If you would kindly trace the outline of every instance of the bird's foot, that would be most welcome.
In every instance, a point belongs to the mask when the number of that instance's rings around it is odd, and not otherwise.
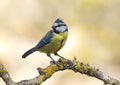
[[[50,61],[51,64],[56,64],[57,66],[58,62],[56,61]]]

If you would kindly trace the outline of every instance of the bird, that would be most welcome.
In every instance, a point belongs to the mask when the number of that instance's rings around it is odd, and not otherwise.
[[[64,23],[62,19],[58,18],[54,21],[54,22],[51,28],[51,30],[47,32],[43,38],[39,41],[37,45],[32,48],[24,53],[22,56],[22,58],[25,58],[32,53],[36,51],[42,52],[47,54],[48,57],[51,58],[52,62],[55,63],[56,62],[51,56],[51,54],[55,54],[53,55],[57,56],[61,58],[65,58],[64,57],[58,54],[58,52],[65,44],[68,37],[68,28],[66,24]]]

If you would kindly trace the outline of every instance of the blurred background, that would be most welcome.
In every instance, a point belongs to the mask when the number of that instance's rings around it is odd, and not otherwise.
[[[68,25],[69,31],[69,36],[66,44],[63,49],[58,52],[65,57],[72,60],[75,56],[79,61],[90,64],[90,65],[98,68],[107,74],[115,78],[120,80],[120,0],[64,0],[48,0],[50,1],[44,0],[1,0],[0,3],[0,64],[2,64],[6,67],[10,74],[13,80],[17,82],[26,79],[30,79],[38,75],[36,68],[39,67],[44,68],[48,66],[51,59],[47,57],[46,54],[35,52],[25,59],[21,58],[22,54],[32,47],[36,45],[41,38],[50,30],[53,23],[57,18],[61,18]],[[97,79],[76,73],[72,71],[61,71],[63,72],[58,72],[54,74],[51,78],[44,82],[42,85],[97,85],[101,85],[104,83]],[[0,85],[6,85],[1,78],[0,77]],[[58,57],[53,56],[54,60],[58,60]]]

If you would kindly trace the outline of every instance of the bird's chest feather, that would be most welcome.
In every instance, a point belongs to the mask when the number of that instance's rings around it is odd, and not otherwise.
[[[55,34],[54,38],[53,38],[51,43],[53,43],[54,47],[58,50],[63,47],[67,39],[68,33],[67,32],[63,32],[65,33]]]
[[[61,49],[64,45],[66,41],[67,37],[67,33],[63,33],[65,34],[62,33],[60,34],[54,34],[54,36],[51,40],[50,43],[47,44],[43,47],[39,49],[43,52],[51,53],[54,53]]]

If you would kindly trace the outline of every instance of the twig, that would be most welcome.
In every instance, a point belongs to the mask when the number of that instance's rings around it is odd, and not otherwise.
[[[70,61],[72,60],[64,59],[60,59],[56,62],[58,63],[56,64],[51,63],[48,67],[44,68],[39,68],[37,69],[39,73],[40,74],[36,77],[32,79],[27,80],[23,80],[19,82],[13,82],[9,74],[3,65],[0,64],[0,77],[5,81],[6,85],[39,85],[41,84],[46,80],[51,77],[54,73],[58,71],[69,70],[73,70],[74,72],[78,72],[82,74],[88,75],[89,76],[94,77],[98,79],[103,81],[104,83],[104,85],[120,85],[120,81],[118,81],[118,80],[111,77],[106,74],[98,69],[95,68],[90,66],[91,65],[85,64],[76,60],[76,58],[73,59],[75,60]]]

